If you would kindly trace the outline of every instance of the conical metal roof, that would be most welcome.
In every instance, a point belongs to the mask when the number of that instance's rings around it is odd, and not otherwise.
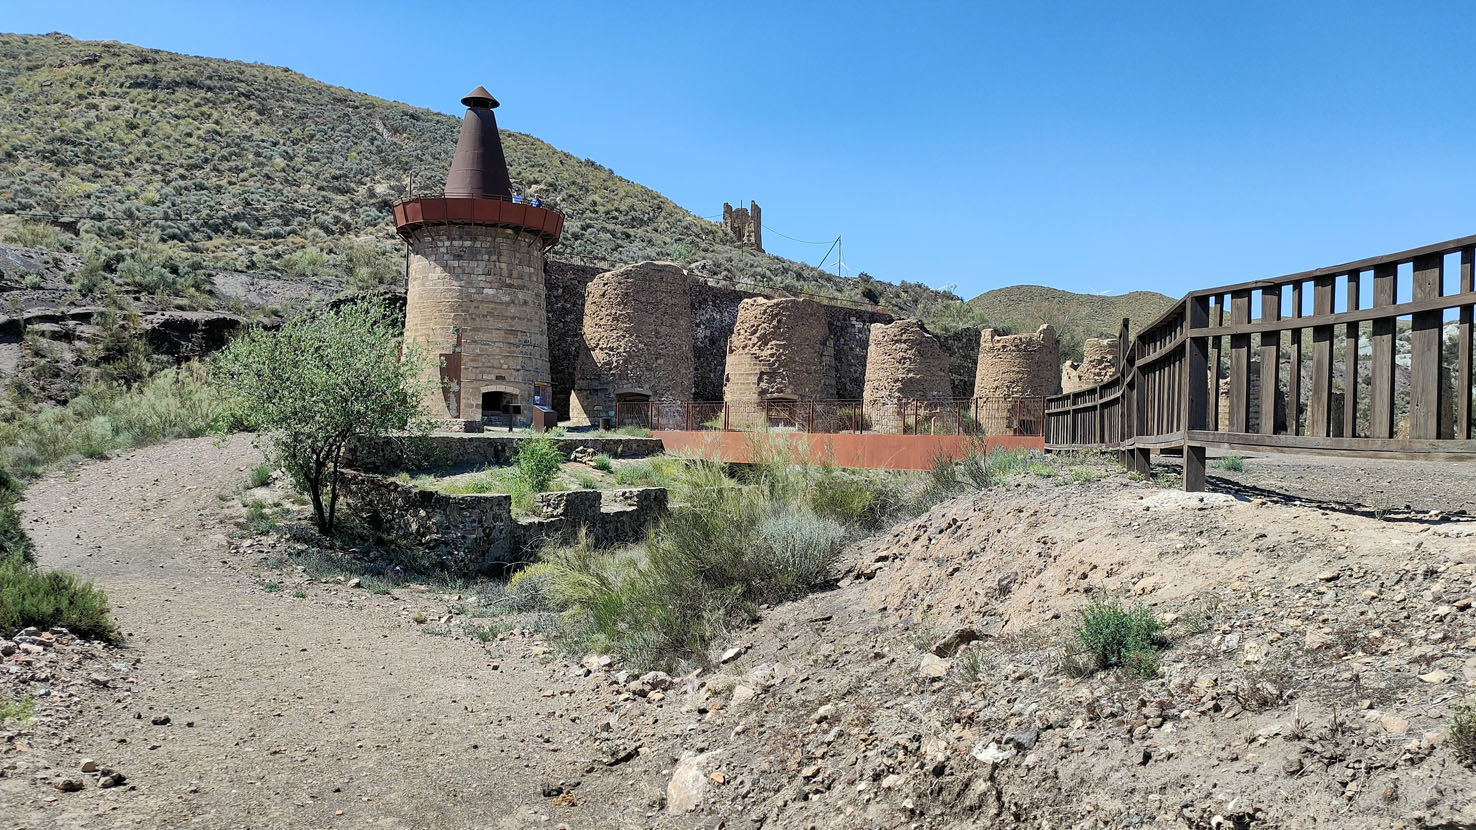
[[[484,87],[479,86],[461,100],[467,107],[453,160],[446,181],[444,192],[447,197],[478,198],[511,198],[510,178],[493,109],[500,104]]]

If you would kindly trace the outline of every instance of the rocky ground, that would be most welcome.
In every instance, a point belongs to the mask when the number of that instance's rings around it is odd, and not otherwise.
[[[1347,471],[1248,459],[1244,473],[1211,472],[1238,494],[1189,495],[1129,479],[1027,475],[1004,487],[953,501],[858,547],[837,586],[803,600],[768,609],[714,653],[711,666],[679,677],[638,673],[605,658],[560,655],[522,619],[477,606],[486,586],[373,584],[295,565],[286,539],[242,535],[241,486],[257,455],[243,439],[183,441],[53,473],[31,487],[24,509],[44,565],[76,569],[108,589],[128,638],[121,648],[30,635],[3,663],[3,694],[35,699],[35,718],[0,731],[0,812],[18,826],[749,827],[1476,827],[1476,776],[1455,759],[1445,715],[1476,683],[1476,524],[1464,516],[1470,465],[1377,465],[1360,473],[1412,494],[1405,509],[1351,510],[1336,496]],[[1158,678],[1080,673],[1067,646],[1077,609],[1108,593],[1145,603],[1170,626]],[[1277,498],[1282,487],[1315,494],[1325,481],[1327,504]],[[107,789],[84,760],[124,776]]]

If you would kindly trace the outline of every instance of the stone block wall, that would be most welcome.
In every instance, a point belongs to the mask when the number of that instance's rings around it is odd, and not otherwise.
[[[425,377],[435,388],[426,401],[433,417],[478,420],[482,419],[482,394],[490,390],[516,394],[523,413],[520,423],[530,422],[534,382],[550,380],[549,343],[542,244],[537,234],[510,229],[471,225],[428,226],[415,232],[411,245],[406,304],[406,338],[428,352]]]
[[[513,463],[519,436],[493,433],[437,433],[428,436],[375,438],[352,445],[344,461],[345,466],[367,472],[419,471],[433,469],[472,469]],[[605,437],[576,435],[552,437],[554,444],[566,459],[580,449],[617,458],[643,458],[663,453],[663,445],[660,439],[619,436]]]
[[[919,321],[907,319],[888,324],[875,323],[870,326],[869,348],[867,357],[864,393],[864,409],[871,428],[875,431],[897,433],[904,430],[898,406],[903,401],[940,401],[950,398],[949,361],[938,342]]]
[[[652,401],[689,401],[693,395],[694,344],[691,301],[688,291],[689,276],[683,269],[671,262],[643,262],[602,273],[588,284],[585,293],[582,345],[577,358],[570,418],[576,422],[598,423],[601,417],[615,417],[617,400],[622,396],[641,395]]]
[[[640,488],[610,491],[584,490],[540,494],[538,518],[514,519],[511,510],[511,497],[504,494],[447,495],[373,474],[344,471],[344,503],[371,527],[419,545],[435,561],[426,563],[454,576],[471,577],[533,557],[541,546],[553,541],[572,541],[582,528],[599,547],[633,543],[643,538],[648,528],[667,512],[667,494],[665,488]]]
[[[966,327],[949,333],[935,336],[948,358],[949,364],[949,377],[952,397],[956,399],[973,398],[979,356],[980,330],[976,327]]]
[[[1063,364],[1061,378],[1061,390],[1064,394],[1094,387],[1112,378],[1117,370],[1119,341],[1115,338],[1088,338],[1083,345],[1083,358],[1081,362],[1069,361]]]

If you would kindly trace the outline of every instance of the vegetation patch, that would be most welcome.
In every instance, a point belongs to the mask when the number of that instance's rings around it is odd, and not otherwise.
[[[1467,699],[1453,706],[1447,714],[1447,722],[1452,750],[1460,762],[1468,766],[1476,766],[1476,699]]]
[[[1084,673],[1120,668],[1135,676],[1146,678],[1156,677],[1158,673],[1158,654],[1168,643],[1162,624],[1145,605],[1138,602],[1125,607],[1119,597],[1097,599],[1080,612],[1080,617],[1073,631],[1074,642],[1068,652],[1085,657]]]

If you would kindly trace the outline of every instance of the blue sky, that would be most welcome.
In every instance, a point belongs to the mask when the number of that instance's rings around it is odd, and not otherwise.
[[[778,232],[810,241],[844,237],[846,272],[954,286],[965,298],[1004,284],[1039,283],[1082,292],[1183,291],[1341,262],[1476,232],[1476,57],[1470,43],[1476,5],[1470,2],[1336,3],[682,3],[641,5],[620,3],[126,3],[69,1],[5,6],[0,30],[119,40],[178,52],[282,65],[335,85],[459,115],[459,97],[483,83],[502,101],[499,121],[655,189],[701,216],[720,214],[722,201],[759,200],[771,252],[815,263],[826,249],[787,241]]]

